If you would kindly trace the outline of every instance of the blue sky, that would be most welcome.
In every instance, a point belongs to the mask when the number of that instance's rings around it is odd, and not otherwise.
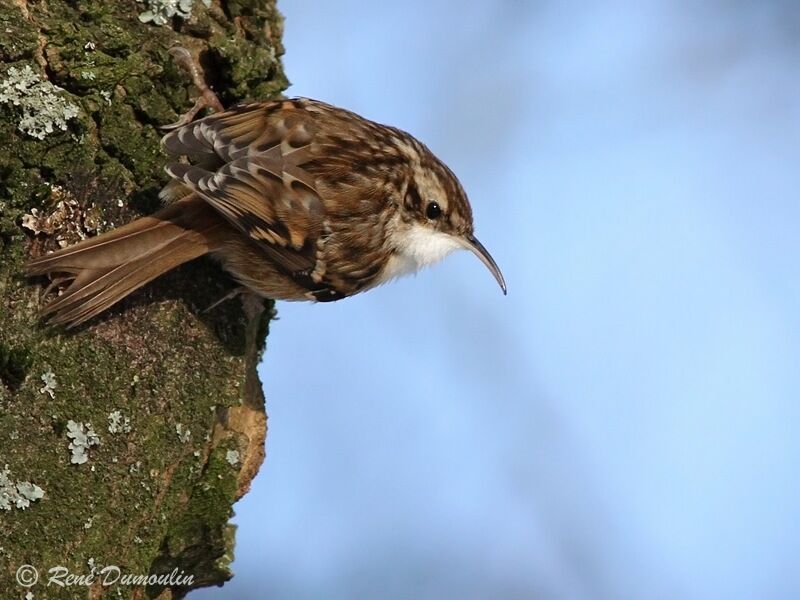
[[[797,75],[800,10],[791,2],[478,2],[328,3],[283,1],[290,94],[318,98],[408,130],[428,144],[459,175],[472,200],[478,235],[504,270],[510,293],[504,298],[485,268],[471,255],[461,253],[418,275],[335,304],[280,304],[261,371],[270,418],[266,460],[250,494],[237,505],[237,576],[221,590],[195,593],[196,598],[575,598],[795,598],[800,592],[796,558],[800,550],[800,376],[799,187],[800,181],[800,79]]]

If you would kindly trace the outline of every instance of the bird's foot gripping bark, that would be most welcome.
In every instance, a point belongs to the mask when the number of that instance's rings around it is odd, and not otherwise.
[[[217,96],[210,88],[206,82],[202,68],[187,49],[181,46],[175,46],[168,51],[174,58],[177,65],[184,70],[200,93],[193,107],[185,113],[174,123],[162,126],[162,130],[174,130],[191,122],[203,108],[211,108],[216,112],[224,112],[224,107]]]

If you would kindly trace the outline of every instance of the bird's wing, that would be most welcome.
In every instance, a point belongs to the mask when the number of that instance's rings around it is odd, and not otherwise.
[[[171,154],[192,156],[199,164],[174,163],[167,166],[167,173],[203,198],[234,226],[254,241],[285,271],[312,291],[324,285],[314,275],[326,230],[324,205],[317,190],[315,178],[303,169],[303,164],[311,160],[311,145],[316,127],[312,114],[290,101],[253,104],[234,108],[189,124],[166,135],[161,144]],[[214,158],[222,165],[215,169],[206,165],[214,164]]]
[[[298,148],[310,142],[316,130],[314,104],[303,99],[280,101],[258,102],[235,106],[221,113],[217,113],[190,123],[167,134],[162,140],[162,146],[166,152],[174,156],[198,157],[216,155],[225,163],[250,154],[257,154],[281,145],[288,148]]]

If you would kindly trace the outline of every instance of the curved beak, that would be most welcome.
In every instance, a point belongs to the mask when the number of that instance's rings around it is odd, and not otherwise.
[[[465,239],[465,246],[478,257],[481,261],[491,272],[497,281],[505,295],[507,295],[507,288],[504,278],[500,269],[486,248],[474,236],[470,236]]]

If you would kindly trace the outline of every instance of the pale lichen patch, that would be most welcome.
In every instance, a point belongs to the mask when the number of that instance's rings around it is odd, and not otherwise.
[[[181,443],[188,443],[191,437],[191,433],[190,429],[186,427],[181,423],[176,423],[175,430],[177,435]]]
[[[56,205],[50,214],[44,214],[36,208],[32,208],[30,213],[22,215],[21,225],[36,235],[43,234],[49,236],[54,236],[58,244],[62,248],[100,232],[101,228],[98,208],[93,204],[85,209],[81,204],[69,191],[58,185],[47,184],[50,190],[49,204]]]
[[[90,423],[79,423],[69,419],[67,426],[67,437],[72,440],[69,445],[71,453],[71,463],[76,464],[82,464],[88,462],[88,451],[90,447],[100,443],[100,439]]]
[[[194,3],[194,0],[137,0],[137,2],[147,5],[147,10],[139,14],[139,20],[145,23],[151,22],[156,25],[160,26],[166,24],[171,18],[176,16],[187,20],[191,15]],[[201,0],[205,7],[210,7],[211,0]]]
[[[239,463],[240,457],[240,453],[235,450],[228,450],[226,454],[226,460],[230,465],[234,466]]]
[[[57,383],[55,375],[52,371],[48,371],[41,375],[41,380],[44,385],[39,391],[40,393],[49,395],[52,400],[55,396],[55,390],[57,387]]]
[[[110,434],[127,433],[131,431],[130,419],[122,414],[120,410],[113,410],[108,416],[108,430]]]
[[[0,510],[8,511],[15,508],[24,510],[29,507],[31,503],[41,499],[44,495],[44,490],[40,487],[28,481],[16,481],[12,480],[11,473],[7,464],[0,472]]]
[[[0,103],[12,105],[22,112],[22,117],[17,126],[20,131],[40,140],[58,129],[63,131],[67,130],[67,121],[78,116],[79,108],[59,95],[63,90],[40,77],[30,66],[26,65],[21,69],[10,67],[6,73],[6,78],[0,82]]]

